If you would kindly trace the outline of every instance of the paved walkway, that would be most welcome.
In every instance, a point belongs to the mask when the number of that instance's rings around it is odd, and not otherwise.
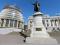
[[[60,44],[60,37],[57,37],[59,38],[55,40],[58,42],[51,41],[53,40],[46,38],[48,39],[43,39],[43,38],[38,41],[36,41],[33,43],[25,43],[23,42],[24,38],[22,36],[21,37],[19,33],[9,33],[11,34],[4,35],[0,35],[0,45],[46,45],[44,44],[49,45],[58,45],[56,43]],[[56,44],[51,43],[54,42]],[[47,42],[47,43],[46,44],[46,42]],[[50,42],[50,43],[49,44],[49,42]]]

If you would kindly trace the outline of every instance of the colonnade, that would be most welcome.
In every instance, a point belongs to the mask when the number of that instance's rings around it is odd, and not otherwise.
[[[23,22],[17,20],[7,19],[0,19],[0,27],[6,27],[10,28],[8,27],[18,28],[22,28]]]

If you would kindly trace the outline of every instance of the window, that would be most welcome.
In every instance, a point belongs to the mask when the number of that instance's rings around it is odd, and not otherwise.
[[[42,31],[42,28],[36,28],[36,31]]]
[[[32,27],[32,21],[30,21],[30,27]]]
[[[8,14],[8,18],[13,17],[16,15],[16,11],[13,9],[12,9],[8,12],[7,16]]]

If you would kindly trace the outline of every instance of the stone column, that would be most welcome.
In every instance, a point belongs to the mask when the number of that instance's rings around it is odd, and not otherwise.
[[[59,20],[59,28],[60,26],[60,18]]]
[[[54,21],[54,27],[55,25],[55,19]]]
[[[58,20],[58,28],[59,26],[59,18]]]
[[[17,22],[17,29],[18,27],[18,20]]]
[[[1,18],[0,20],[0,28],[1,26]]]
[[[54,21],[53,19],[52,22],[53,28],[55,26]]]
[[[49,27],[51,27],[51,21],[49,19]]]
[[[24,25],[23,22],[21,23],[22,29],[24,29]],[[32,28],[32,27],[31,26],[31,28]]]
[[[59,20],[57,20],[57,28],[59,25]]]
[[[47,27],[47,21],[45,19],[45,27]]]
[[[4,28],[6,24],[6,20],[4,18],[3,26]]]
[[[58,26],[58,19],[56,22],[57,28]]]
[[[22,30],[23,27],[22,22],[20,22],[20,27]]]
[[[53,27],[55,27],[55,20],[53,20]]]
[[[52,23],[52,19],[51,22],[51,28],[53,24]]]
[[[10,18],[9,21],[8,27],[10,27]]]

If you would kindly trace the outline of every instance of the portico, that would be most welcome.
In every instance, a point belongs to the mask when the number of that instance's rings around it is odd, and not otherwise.
[[[11,28],[9,27],[16,28],[21,28],[20,24],[21,26],[21,22],[22,24],[23,22],[17,20],[9,19],[0,19],[0,27],[3,28],[7,28],[5,27]]]

